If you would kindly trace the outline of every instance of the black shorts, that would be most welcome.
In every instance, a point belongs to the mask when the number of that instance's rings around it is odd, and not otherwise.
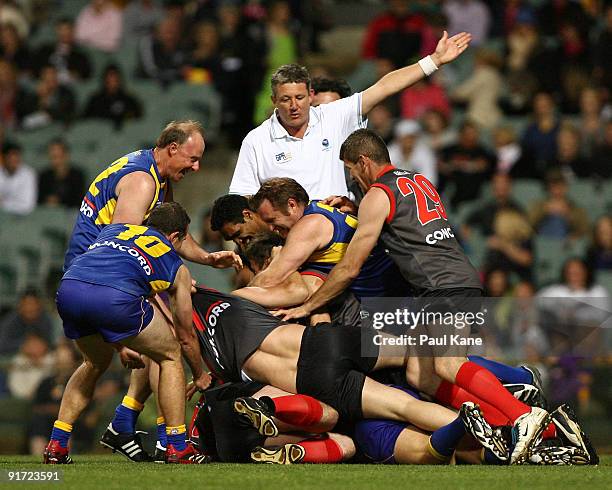
[[[372,371],[378,356],[378,352],[367,352],[371,357],[362,356],[362,336],[367,337],[363,341],[368,342],[369,336],[375,335],[374,331],[368,328],[339,327],[328,323],[306,328],[303,335],[297,367],[296,386],[298,393],[309,395],[329,405],[338,411],[341,418],[350,421],[362,419],[361,395],[366,375]],[[375,345],[370,341],[368,345]]]
[[[250,451],[257,446],[263,446],[267,436],[260,435],[257,430],[236,414],[233,409],[233,403],[236,398],[251,396],[265,386],[259,382],[241,382],[225,384],[205,392],[205,403],[199,412],[196,421],[196,425],[200,434],[200,440],[207,453],[213,446],[220,461],[225,462],[243,463],[250,462]]]

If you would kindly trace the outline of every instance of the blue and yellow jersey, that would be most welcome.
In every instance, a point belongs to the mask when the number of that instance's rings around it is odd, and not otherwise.
[[[175,250],[165,236],[156,230],[141,225],[123,224],[113,224],[106,227],[88,248],[86,252],[76,257],[64,275],[62,279],[73,279],[93,284],[107,286],[138,296],[147,296],[167,290],[173,283],[179,268],[183,263]]]
[[[358,222],[357,218],[318,201],[311,201],[304,211],[304,216],[315,214],[321,214],[331,221],[334,227],[333,236],[329,243],[323,248],[314,252],[303,265],[301,269],[308,274],[319,272],[324,280],[335,265],[341,261],[357,228]],[[389,289],[391,285],[389,279],[392,272],[394,277],[396,268],[393,262],[378,244],[372,251],[370,255],[362,267],[358,276],[348,289],[358,297],[387,296],[395,293]]]
[[[66,271],[76,257],[86,251],[99,234],[103,227],[111,223],[116,205],[117,196],[115,191],[117,184],[122,177],[132,172],[139,171],[146,172],[152,176],[156,184],[155,195],[144,218],[146,219],[152,209],[163,201],[166,190],[166,181],[161,178],[153,154],[153,149],[136,151],[122,157],[114,162],[94,179],[85,195],[80,208],[80,212],[75,223],[64,262],[64,271]]]

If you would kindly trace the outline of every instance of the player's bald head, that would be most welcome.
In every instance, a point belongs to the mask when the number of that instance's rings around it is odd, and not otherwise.
[[[158,138],[156,144],[157,148],[165,148],[172,143],[176,143],[177,145],[181,145],[187,141],[189,137],[195,134],[199,134],[204,140],[204,130],[202,126],[199,122],[192,120],[186,120],[182,121],[171,121],[164,129]]]
[[[354,163],[362,156],[367,157],[375,163],[381,165],[386,165],[390,163],[390,156],[386,145],[383,139],[376,133],[369,129],[360,129],[353,132],[343,143],[340,150],[340,159],[346,161]]]

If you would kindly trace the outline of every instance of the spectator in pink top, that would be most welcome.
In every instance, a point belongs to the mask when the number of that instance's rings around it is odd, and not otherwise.
[[[109,0],[92,0],[79,14],[76,21],[76,29],[75,36],[78,43],[106,52],[115,52],[119,47],[121,41],[123,20],[121,11],[114,6]]]
[[[448,99],[443,88],[432,79],[425,79],[416,83],[402,92],[400,101],[401,119],[419,119],[429,110],[437,110],[443,114],[446,118],[449,118],[451,109]]]

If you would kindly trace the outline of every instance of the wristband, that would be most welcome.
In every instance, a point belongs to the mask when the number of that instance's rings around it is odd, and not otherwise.
[[[419,65],[427,77],[433,73],[438,70],[439,67],[437,66],[431,57],[432,56],[427,56],[418,61]]]

